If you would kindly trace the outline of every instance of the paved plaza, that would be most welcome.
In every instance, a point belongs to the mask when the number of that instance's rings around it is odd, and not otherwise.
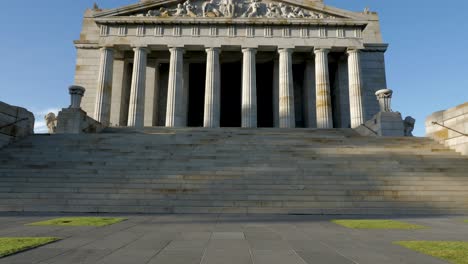
[[[110,215],[114,217],[127,217],[127,221],[104,227],[76,227],[26,226],[25,224],[54,218],[61,215],[16,215],[2,214],[0,218],[0,237],[49,236],[63,238],[58,242],[0,259],[1,264],[65,263],[69,264],[83,263],[182,264],[200,263],[207,264],[301,264],[308,263],[331,264],[364,263],[375,264],[416,263],[433,264],[446,262],[412,251],[391,243],[403,240],[445,240],[464,241],[468,240],[468,224],[464,223],[462,217],[427,217],[397,218],[399,220],[428,227],[420,230],[360,230],[348,229],[330,222],[333,219],[350,217],[316,216],[287,216],[265,215],[256,216],[236,215]]]

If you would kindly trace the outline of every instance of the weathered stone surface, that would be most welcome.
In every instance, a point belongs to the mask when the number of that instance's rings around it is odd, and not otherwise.
[[[442,111],[435,112],[426,119],[426,135],[465,155],[468,155],[468,102],[458,106]]]
[[[400,113],[398,112],[379,112],[370,120],[355,129],[359,134],[367,136],[373,136],[396,137],[400,137],[405,136],[405,129],[404,122]]]
[[[0,148],[1,148],[18,139],[26,137],[34,133],[34,125],[35,119],[33,114],[24,108],[19,107],[10,105],[0,101]]]
[[[288,129],[200,128],[147,128],[143,130],[128,128],[107,128],[103,133],[71,135],[31,136],[2,150],[0,170],[0,211],[179,213],[231,213],[322,214],[413,214],[468,213],[467,158],[430,139],[403,137],[389,138],[360,136],[351,129]],[[236,226],[218,227],[217,232],[238,232]],[[266,235],[257,233],[250,236],[259,239],[268,239]]]
[[[57,125],[56,134],[70,134],[93,133],[97,133],[101,131],[104,127],[103,125],[90,117],[82,109],[76,108],[63,108],[59,113],[57,119]]]

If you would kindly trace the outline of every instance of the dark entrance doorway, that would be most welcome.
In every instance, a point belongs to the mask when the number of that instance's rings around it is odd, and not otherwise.
[[[273,72],[274,64],[271,60],[271,62],[261,63],[256,65],[256,69],[257,89],[257,127],[273,127]]]
[[[204,103],[205,87],[206,63],[191,63],[189,71],[189,89],[188,112],[188,127],[202,127],[204,119]]]
[[[241,127],[241,108],[242,70],[242,66],[241,62],[234,62],[232,63],[225,63],[221,64],[221,121],[220,123],[221,127]]]

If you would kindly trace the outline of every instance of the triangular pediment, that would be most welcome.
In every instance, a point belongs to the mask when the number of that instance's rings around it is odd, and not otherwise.
[[[198,18],[203,19],[230,18],[234,19],[238,18],[258,20],[263,18],[270,19],[302,19],[325,20],[331,19],[346,20],[361,20],[362,18],[359,13],[352,12],[331,7],[326,6],[319,2],[289,0],[285,1],[265,0],[211,0],[207,1],[203,0],[148,0],[136,4],[114,9],[100,11],[95,13],[94,17],[98,18],[123,17],[143,17],[157,19],[171,19]]]

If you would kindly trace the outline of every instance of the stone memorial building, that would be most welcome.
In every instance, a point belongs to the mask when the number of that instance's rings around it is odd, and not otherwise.
[[[0,212],[139,213],[279,214],[357,215],[468,214],[468,163],[466,157],[429,138],[410,137],[416,120],[391,109],[392,89],[387,89],[384,56],[387,46],[381,38],[378,15],[366,9],[362,12],[351,12],[324,5],[323,0],[192,0],[146,0],[135,4],[103,11],[96,5],[85,13],[82,34],[75,43],[78,54],[75,85],[69,87],[71,105],[45,117],[50,134],[31,135],[4,148],[0,153],[0,187],[3,191]],[[447,111],[435,113],[427,122],[429,135],[461,151],[466,146],[464,124],[457,124],[467,114],[465,104]],[[15,114],[8,106],[4,123],[8,125]]]
[[[156,126],[177,127],[259,127],[356,128],[380,111],[374,93],[386,87],[384,54],[387,48],[381,37],[378,15],[366,9],[362,12],[353,12],[324,5],[323,0],[287,0],[281,1],[259,0],[243,1],[239,0],[181,1],[143,0],[138,3],[113,9],[102,10],[97,6],[86,12],[80,39],[76,41],[77,57],[75,84],[87,88],[82,106],[88,115],[105,125],[115,126],[146,127]]]

